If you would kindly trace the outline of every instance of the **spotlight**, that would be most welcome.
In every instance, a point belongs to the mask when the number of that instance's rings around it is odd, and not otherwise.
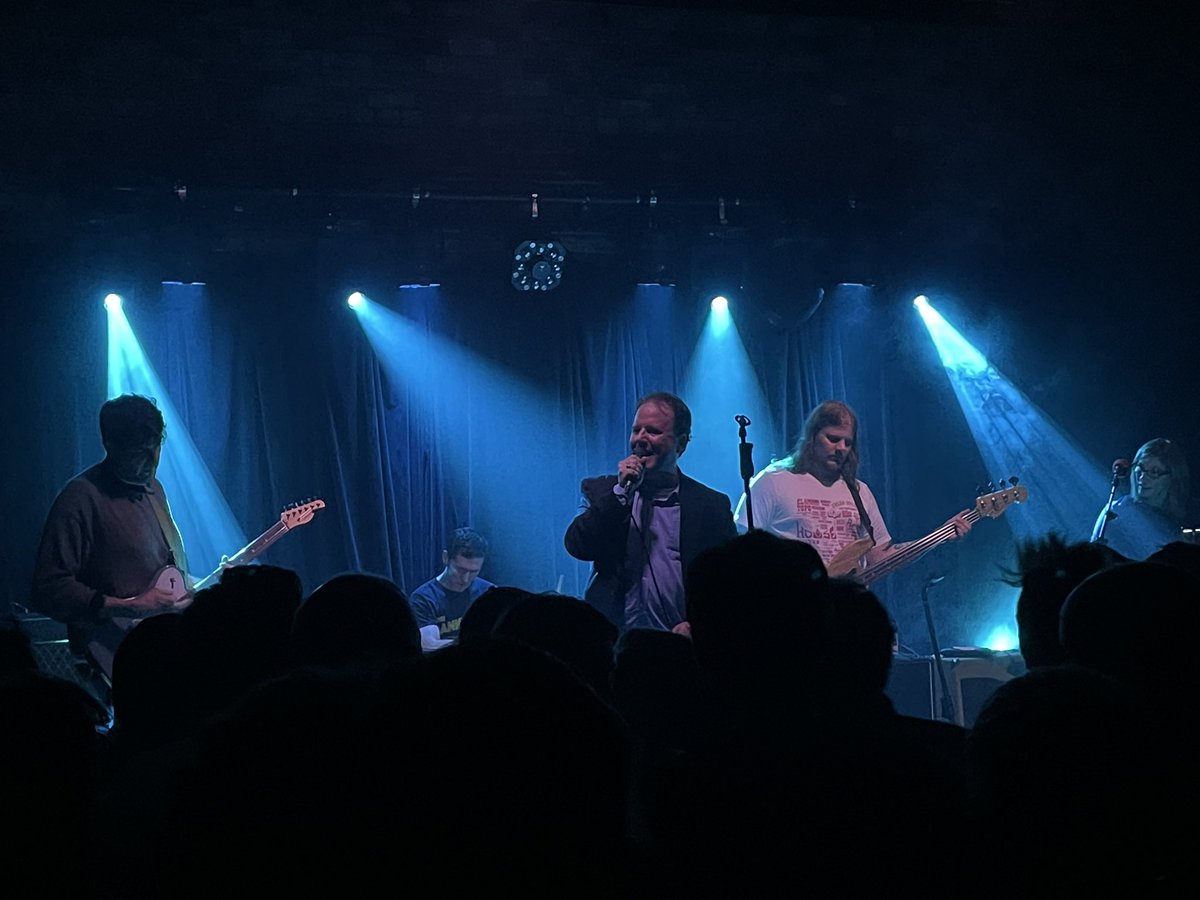
[[[724,295],[718,295],[711,300],[710,307],[712,312],[717,313],[725,313],[728,311],[729,301]]]
[[[913,306],[919,310],[928,306],[928,301],[926,295],[919,295],[913,299]]]
[[[357,310],[362,308],[366,302],[366,297],[360,292],[356,291],[349,295],[347,302],[350,308]]]
[[[104,307],[111,312],[115,312],[121,309],[122,303],[122,298],[118,295],[114,293],[109,293],[104,300]]]
[[[517,246],[514,251],[512,271],[512,284],[515,289],[521,291],[548,291],[560,285],[565,257],[565,250],[561,244],[553,241],[544,242],[526,241]]]

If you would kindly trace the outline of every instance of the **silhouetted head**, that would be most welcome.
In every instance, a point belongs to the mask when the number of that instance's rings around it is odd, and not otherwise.
[[[971,839],[1006,861],[1005,892],[1025,896],[1142,896],[1155,893],[1154,882],[1163,873],[1150,860],[1170,842],[1164,839],[1171,827],[1162,814],[1164,780],[1158,767],[1166,756],[1153,729],[1155,716],[1132,688],[1100,672],[1068,664],[1038,669],[1004,683],[989,697],[967,736],[970,783],[981,827],[995,830],[973,835]]]
[[[1200,578],[1200,545],[1183,541],[1174,541],[1167,544],[1147,557],[1147,562],[1158,562],[1175,566],[1188,571]]]
[[[334,666],[377,665],[421,656],[419,629],[406,596],[392,581],[377,575],[362,573],[344,573],[331,578],[313,591],[297,610],[292,635],[296,662],[301,665]]]
[[[488,589],[475,600],[463,615],[460,625],[458,637],[459,642],[479,638],[490,637],[496,624],[509,609],[518,603],[534,595],[532,591],[510,586],[494,586]]]
[[[367,758],[379,760],[380,779],[375,791],[381,823],[379,840],[393,860],[398,852],[415,872],[450,847],[486,876],[493,891],[534,896],[627,896],[625,889],[595,889],[614,877],[625,836],[630,759],[627,737],[618,716],[562,663],[549,654],[514,640],[482,639],[451,646],[389,671],[382,685],[380,715]],[[570,598],[548,598],[579,603]]]
[[[261,681],[284,672],[291,662],[291,634],[294,616],[302,598],[302,587],[298,574],[292,570],[271,565],[251,565],[225,569],[217,584],[198,592],[193,603],[182,613],[183,627],[178,636],[188,669],[186,676],[199,710],[222,708]]]
[[[494,636],[514,639],[546,652],[563,662],[601,697],[610,697],[610,678],[613,666],[613,650],[618,634],[616,626],[594,608],[577,598],[555,594],[535,594],[515,604],[502,615],[493,630]]]
[[[1069,543],[1060,535],[1051,532],[1045,538],[1023,542],[1018,549],[1017,568],[1005,572],[1005,581],[1020,588],[1016,609],[1021,655],[1029,668],[1060,664],[1065,657],[1060,638],[1060,622],[1062,605],[1070,591],[1091,574],[1126,560],[1106,545],[1084,541]]]
[[[181,701],[181,676],[185,676],[179,634],[184,619],[177,615],[160,615],[143,620],[123,638],[114,655],[112,666],[112,704],[117,733],[136,743],[157,738],[168,739],[182,723],[187,704]]]
[[[1068,596],[1062,608],[1061,638],[1067,660],[1109,674],[1141,691],[1155,703],[1192,703],[1192,689],[1200,683],[1189,649],[1200,630],[1200,578],[1181,568],[1155,562],[1134,562],[1106,568],[1086,578]]]
[[[828,649],[827,665],[817,670],[817,676],[827,681],[830,691],[850,700],[880,697],[885,690],[893,658],[896,628],[884,605],[873,592],[850,578],[830,578],[829,583],[829,612],[826,645]]]
[[[611,680],[614,704],[645,749],[683,750],[692,745],[703,720],[700,690],[700,675],[691,640],[673,632],[644,628],[632,628],[621,634],[614,649],[614,667]]]
[[[827,574],[819,554],[812,546],[756,530],[702,552],[689,566],[685,578],[688,614],[696,657],[705,678],[736,692],[792,690],[814,653],[822,651],[826,626]]]

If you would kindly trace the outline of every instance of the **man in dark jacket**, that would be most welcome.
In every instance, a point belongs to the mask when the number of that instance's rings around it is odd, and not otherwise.
[[[691,411],[679,397],[666,392],[654,392],[640,399],[630,435],[630,455],[618,462],[617,474],[585,479],[581,488],[588,506],[570,524],[563,540],[570,555],[593,563],[593,574],[584,598],[621,629],[636,628],[688,631],[683,572],[700,552],[736,536],[730,498],[682,474],[677,463],[690,441]]]

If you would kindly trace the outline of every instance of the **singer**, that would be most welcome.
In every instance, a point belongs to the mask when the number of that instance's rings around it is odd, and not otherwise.
[[[1182,539],[1181,528],[1188,523],[1190,492],[1189,468],[1184,453],[1177,443],[1163,438],[1156,438],[1145,443],[1137,451],[1131,469],[1120,471],[1125,467],[1114,464],[1114,478],[1129,477],[1129,493],[1117,497],[1102,509],[1094,527],[1092,541],[1100,540],[1128,560],[1141,561],[1167,544]]]
[[[691,436],[691,411],[681,398],[666,392],[653,392],[639,400],[629,440],[630,455],[617,462],[617,474],[585,479],[581,486],[586,508],[571,522],[564,537],[565,548],[573,557],[593,563],[593,572],[584,598],[620,629],[645,628],[687,632],[683,576],[689,564],[701,551],[735,537],[730,498],[686,476],[678,469],[678,459],[685,451]]]

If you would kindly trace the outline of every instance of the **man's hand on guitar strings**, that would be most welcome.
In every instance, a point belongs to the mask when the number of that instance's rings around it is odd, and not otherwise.
[[[972,526],[970,521],[966,517],[969,510],[965,510],[945,521],[944,525],[953,525],[955,533],[954,537],[959,538],[963,537],[970,531]]]

